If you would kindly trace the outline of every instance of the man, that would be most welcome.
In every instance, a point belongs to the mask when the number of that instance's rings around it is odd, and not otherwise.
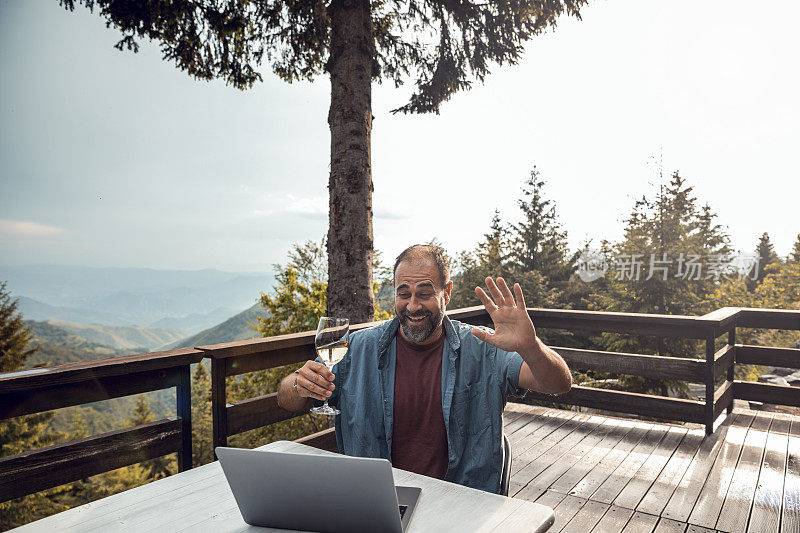
[[[347,356],[334,367],[335,376],[320,361],[310,361],[280,383],[278,404],[289,411],[309,410],[314,400],[327,400],[342,411],[336,418],[336,434],[339,450],[346,455],[389,458],[393,466],[491,492],[499,491],[502,465],[502,413],[508,395],[522,395],[526,389],[559,395],[570,390],[572,378],[565,361],[537,337],[519,285],[515,283],[513,295],[503,278],[485,278],[489,294],[479,287],[475,289],[495,325],[494,332],[450,320],[444,314],[452,289],[449,263],[439,246],[415,245],[402,252],[395,262],[394,275],[396,316],[390,321],[352,334]]]

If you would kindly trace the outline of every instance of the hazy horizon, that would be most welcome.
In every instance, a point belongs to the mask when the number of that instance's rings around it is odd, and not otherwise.
[[[583,21],[561,18],[557,29],[529,42],[518,66],[494,67],[486,82],[445,102],[439,116],[390,115],[389,110],[404,104],[413,87],[373,84],[374,243],[386,263],[409,244],[437,238],[451,254],[474,248],[487,230],[496,207],[504,221],[517,221],[519,189],[535,164],[546,182],[545,196],[554,201],[573,252],[587,239],[617,241],[623,238],[623,221],[639,197],[652,195],[661,170],[666,180],[677,169],[693,188],[699,204],[710,203],[719,223],[727,227],[734,250],[753,251],[762,232],[768,232],[778,255],[786,257],[800,229],[787,222],[800,196],[800,163],[794,155],[800,143],[800,77],[792,50],[800,49],[800,4],[789,2],[764,3],[763,20],[754,25],[750,4],[667,2],[594,1],[582,11]],[[284,262],[292,244],[321,239],[327,232],[328,130],[329,80],[285,84],[261,66],[264,82],[243,93],[219,82],[198,82],[161,59],[157,44],[141,41],[139,54],[114,50],[120,34],[80,5],[72,14],[51,1],[0,0],[0,121],[0,246],[3,265],[35,264],[263,273]]]

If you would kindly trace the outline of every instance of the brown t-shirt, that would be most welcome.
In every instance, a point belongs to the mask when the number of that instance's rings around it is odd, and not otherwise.
[[[409,343],[398,332],[396,339],[396,354],[393,431],[391,456],[394,467],[436,478],[443,479],[447,470],[448,460],[447,438],[443,416],[441,388],[443,344],[446,336],[443,331],[438,341],[431,345],[420,346]]]

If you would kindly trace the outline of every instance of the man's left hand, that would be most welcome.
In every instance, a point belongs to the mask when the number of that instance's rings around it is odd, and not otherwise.
[[[496,283],[491,277],[487,277],[485,281],[491,297],[480,287],[476,287],[475,291],[493,321],[495,333],[491,334],[478,328],[473,328],[471,333],[481,340],[509,352],[518,352],[525,347],[533,346],[536,341],[536,334],[534,326],[526,310],[524,297],[520,285],[515,282],[513,295],[502,277],[498,277]]]

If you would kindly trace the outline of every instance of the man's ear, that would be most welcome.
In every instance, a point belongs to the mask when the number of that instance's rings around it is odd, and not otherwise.
[[[452,281],[449,281],[445,287],[444,289],[445,299],[445,304],[448,304],[450,300],[453,283]]]

